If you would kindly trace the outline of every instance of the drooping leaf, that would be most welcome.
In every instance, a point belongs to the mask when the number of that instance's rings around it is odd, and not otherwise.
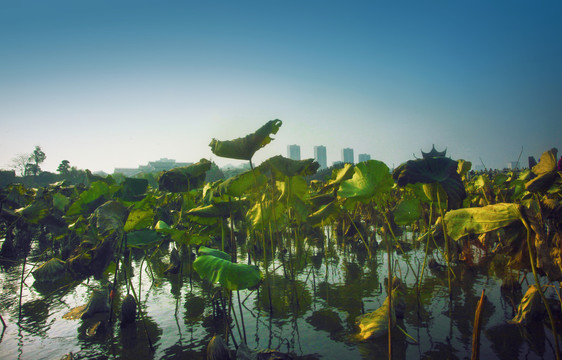
[[[545,309],[540,296],[537,286],[535,284],[531,284],[527,290],[518,307],[518,310],[516,315],[513,319],[509,321],[510,323],[526,325],[541,318],[543,314]]]
[[[322,192],[327,193],[325,192],[331,191],[336,188],[344,181],[349,179],[353,176],[354,170],[353,165],[346,163],[342,168],[333,170],[331,178],[322,189]]]
[[[340,188],[338,192],[338,196],[346,198],[352,198],[364,201],[368,201],[379,195],[389,192],[393,185],[393,181],[388,168],[383,162],[376,160],[368,160],[368,161],[357,164],[354,169],[354,173],[352,178],[341,183]]]
[[[286,208],[285,204],[279,201],[265,200],[265,196],[261,202],[256,202],[252,208],[250,208],[247,215],[250,220],[253,227],[257,229],[267,229],[269,223],[276,221],[279,225],[284,219],[284,217]]]
[[[457,240],[466,235],[471,234],[479,234],[502,228],[522,218],[517,204],[511,203],[497,203],[499,204],[489,205],[484,207],[459,209],[450,211],[445,214],[445,219],[447,231],[450,237]]]
[[[430,183],[439,182],[447,194],[448,201],[450,209],[455,209],[461,207],[463,199],[467,196],[461,177],[457,171],[458,167],[457,161],[444,157],[430,157],[428,158],[411,160],[403,164],[396,168],[393,174],[393,178],[397,181],[398,186],[402,187],[410,183]]]
[[[235,159],[246,160],[251,160],[256,151],[270,143],[272,139],[270,135],[272,134],[276,134],[282,124],[282,120],[275,119],[268,122],[254,133],[250,134],[243,138],[239,138],[232,140],[222,141],[213,139],[209,145],[213,153],[218,156]]]
[[[269,172],[275,173],[276,178],[284,177],[282,176],[292,177],[297,175],[304,176],[315,174],[320,165],[312,159],[295,160],[278,155],[265,160],[258,168],[264,173]]]
[[[465,180],[466,175],[470,170],[472,166],[472,162],[460,159],[456,162],[458,163],[457,171],[463,180],[464,178]]]
[[[159,189],[172,192],[185,192],[191,189],[195,189],[203,186],[206,174],[206,173],[211,167],[211,162],[206,159],[201,159],[199,162],[185,167],[178,167],[162,173],[159,179],[158,178]]]
[[[294,176],[292,177],[285,177],[283,181],[277,181],[276,186],[281,192],[278,201],[286,202],[291,200],[291,198],[297,198],[303,200],[308,190],[307,181],[301,176]]]
[[[356,319],[356,324],[360,330],[359,334],[357,334],[357,338],[362,341],[372,338],[376,338],[388,334],[389,312],[392,320],[392,325],[396,324],[396,316],[394,307],[390,307],[390,313],[388,304],[390,298],[387,296],[381,306],[373,312],[358,316]]]
[[[33,271],[33,275],[36,281],[41,282],[54,282],[61,279],[65,277],[67,273],[65,265],[65,262],[57,258],[53,258],[43,264]]]
[[[394,222],[398,225],[408,225],[421,218],[421,207],[419,199],[404,199],[399,202],[393,212],[394,218]]]
[[[225,288],[229,290],[239,290],[256,287],[261,282],[261,273],[258,267],[244,264],[232,263],[231,261],[210,255],[200,255],[193,263],[193,267],[198,274],[212,283],[219,283]]]
[[[16,210],[15,213],[21,216],[28,222],[33,224],[37,224],[41,220],[47,217],[50,213],[50,203],[43,199],[39,199],[24,207]]]

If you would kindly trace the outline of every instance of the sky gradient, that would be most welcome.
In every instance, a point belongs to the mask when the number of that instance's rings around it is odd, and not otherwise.
[[[493,1],[225,1],[46,1],[0,1],[0,168],[7,169],[15,155],[32,152],[38,144],[48,156],[41,169],[54,172],[63,159],[82,169],[112,173],[115,167],[134,167],[165,157],[191,163],[207,157],[221,166],[243,162],[215,157],[208,145],[213,137],[223,141],[247,135],[274,118],[284,121],[274,141],[255,154],[255,164],[277,154],[287,155],[287,144],[299,144],[302,158],[312,157],[315,144],[327,146],[328,164],[341,159],[341,148],[352,147],[357,155],[365,152],[392,168],[435,146],[454,159],[463,159],[499,169],[520,156],[523,162],[553,147],[562,148],[562,1]]]

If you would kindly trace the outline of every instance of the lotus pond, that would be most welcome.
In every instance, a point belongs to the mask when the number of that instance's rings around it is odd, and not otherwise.
[[[161,173],[156,187],[139,178],[89,177],[86,184],[57,183],[46,187],[28,189],[17,183],[0,190],[0,248],[1,318],[0,357],[10,359],[170,359],[174,358],[205,359],[374,359],[559,359],[562,310],[560,283],[562,279],[562,176],[556,165],[557,149],[548,150],[531,169],[516,172],[471,174],[469,162],[451,159],[435,149],[392,170],[379,160],[343,165],[322,175],[313,159],[297,161],[275,156],[254,168],[251,157],[280,129],[281,120],[272,120],[249,136],[228,141],[212,140],[210,145],[215,155],[249,161],[252,169],[228,179],[208,183],[204,178],[211,165],[207,160]]]

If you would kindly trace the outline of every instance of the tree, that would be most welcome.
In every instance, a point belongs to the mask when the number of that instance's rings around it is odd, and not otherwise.
[[[34,151],[30,156],[26,165],[26,173],[27,175],[32,174],[37,177],[37,174],[41,172],[41,170],[39,164],[43,162],[46,158],[46,154],[42,151],[40,146],[35,146],[35,150]]]
[[[12,158],[11,161],[10,165],[12,169],[14,169],[19,175],[20,176],[24,176],[26,171],[26,166],[31,155],[23,153],[21,153]]]
[[[68,175],[70,171],[71,165],[70,167],[70,162],[67,160],[62,160],[57,169],[58,172],[62,175]]]

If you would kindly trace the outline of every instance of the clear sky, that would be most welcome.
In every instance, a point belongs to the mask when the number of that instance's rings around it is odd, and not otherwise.
[[[16,1],[0,0],[0,168],[9,168],[11,160],[20,153],[31,153],[38,144],[48,156],[41,169],[53,172],[64,158],[77,168],[113,172],[114,167],[134,167],[164,157],[192,163],[202,158],[215,160],[220,166],[242,162],[215,157],[208,146],[212,138],[226,140],[244,136],[274,118],[284,122],[273,142],[255,154],[255,164],[277,154],[287,155],[288,144],[300,144],[302,158],[313,157],[313,146],[326,145],[329,164],[341,159],[341,148],[352,147],[357,155],[364,152],[392,167],[430,150],[433,143],[439,151],[446,147],[453,160],[463,158],[488,167],[505,167],[508,161],[516,161],[522,147],[524,164],[530,154],[537,158],[550,147],[562,147],[562,1],[447,1],[441,0],[389,1],[281,1],[271,0],[249,1],[154,1],[56,0]]]

